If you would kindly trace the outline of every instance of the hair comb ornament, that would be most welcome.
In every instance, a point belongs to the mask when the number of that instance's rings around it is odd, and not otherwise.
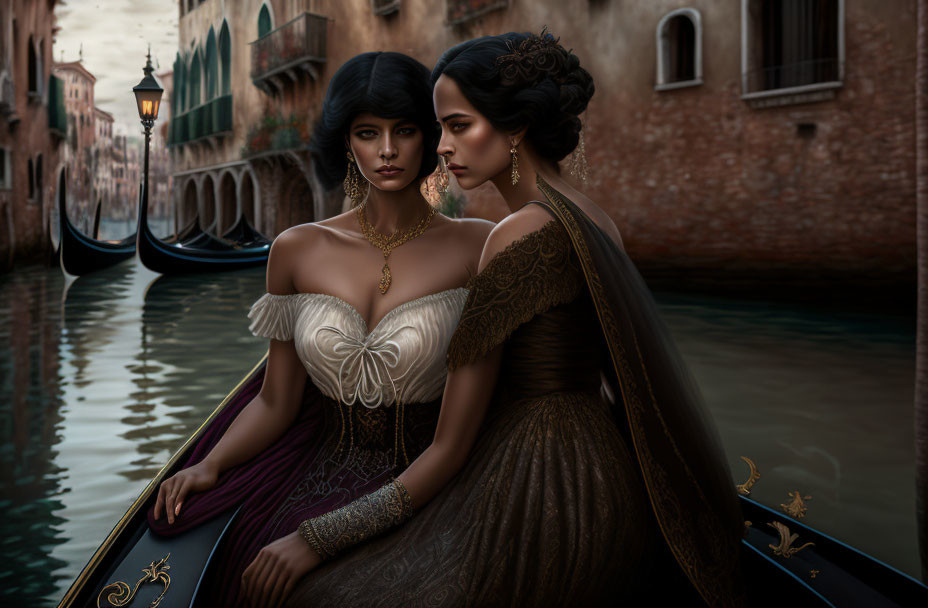
[[[540,35],[530,35],[516,47],[510,39],[506,43],[510,53],[497,57],[495,63],[500,69],[500,77],[503,85],[517,85],[521,83],[533,82],[545,76],[550,77],[561,85],[566,79],[565,69],[570,52],[557,43],[560,41],[548,33],[545,25]]]

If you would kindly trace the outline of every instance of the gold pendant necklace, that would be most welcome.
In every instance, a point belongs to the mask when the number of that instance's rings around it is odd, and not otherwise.
[[[382,275],[379,285],[380,294],[385,294],[392,281],[392,274],[387,262],[390,252],[396,247],[409,240],[422,234],[429,225],[435,213],[435,207],[429,204],[427,205],[429,209],[425,217],[414,227],[399,235],[395,231],[388,235],[376,232],[373,226],[367,221],[365,213],[366,201],[357,207],[357,214],[362,233],[369,242],[380,249],[384,256],[384,265],[382,269]]]

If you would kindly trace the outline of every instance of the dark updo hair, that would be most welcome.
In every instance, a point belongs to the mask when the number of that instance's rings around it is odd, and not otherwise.
[[[428,176],[437,166],[437,148],[441,130],[437,128],[432,99],[428,68],[413,58],[398,52],[367,52],[355,56],[342,65],[331,78],[319,117],[314,126],[310,144],[310,150],[317,176],[324,188],[332,189],[345,179],[347,168],[345,141],[352,121],[357,115],[369,112],[381,118],[405,118],[416,124],[423,133],[423,156],[417,179]]]
[[[444,52],[432,72],[431,81],[433,86],[442,73],[455,80],[470,103],[500,131],[511,132],[527,127],[525,136],[539,155],[555,162],[562,160],[576,148],[582,124],[578,117],[586,108],[595,90],[592,76],[580,66],[578,57],[560,45],[555,38],[544,30],[540,35],[511,32],[505,34],[485,36],[460,43]]]

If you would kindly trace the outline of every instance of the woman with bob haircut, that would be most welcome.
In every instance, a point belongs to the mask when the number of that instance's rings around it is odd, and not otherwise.
[[[446,373],[445,355],[468,292],[465,284],[475,273],[483,244],[494,224],[483,220],[445,218],[422,196],[423,181],[436,170],[438,131],[432,105],[428,69],[413,58],[395,52],[369,52],[353,57],[333,74],[311,140],[312,157],[319,181],[328,189],[341,183],[354,206],[348,211],[320,221],[292,226],[277,236],[271,246],[266,277],[267,292],[250,307],[251,333],[270,339],[264,382],[253,399],[213,421],[182,470],[162,483],[148,519],[153,530],[164,535],[179,534],[228,509],[241,504],[217,563],[209,565],[203,594],[216,606],[277,605],[300,576],[318,563],[318,557],[297,530],[300,522],[344,505],[384,485],[421,453],[434,435]]]

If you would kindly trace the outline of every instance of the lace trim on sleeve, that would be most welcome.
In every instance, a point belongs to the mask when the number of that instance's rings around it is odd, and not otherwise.
[[[553,219],[537,230],[526,234],[509,244],[489,261],[484,270],[467,281],[469,292],[458,326],[451,339],[447,355],[447,366],[450,371],[479,359],[510,336],[513,331],[536,315],[558,305],[571,301],[579,294],[583,284],[583,275],[566,233],[559,221]]]
[[[294,303],[296,294],[278,294],[264,293],[252,306],[247,317],[252,320],[249,329],[253,335],[284,341],[292,339],[293,335],[292,331]]]

